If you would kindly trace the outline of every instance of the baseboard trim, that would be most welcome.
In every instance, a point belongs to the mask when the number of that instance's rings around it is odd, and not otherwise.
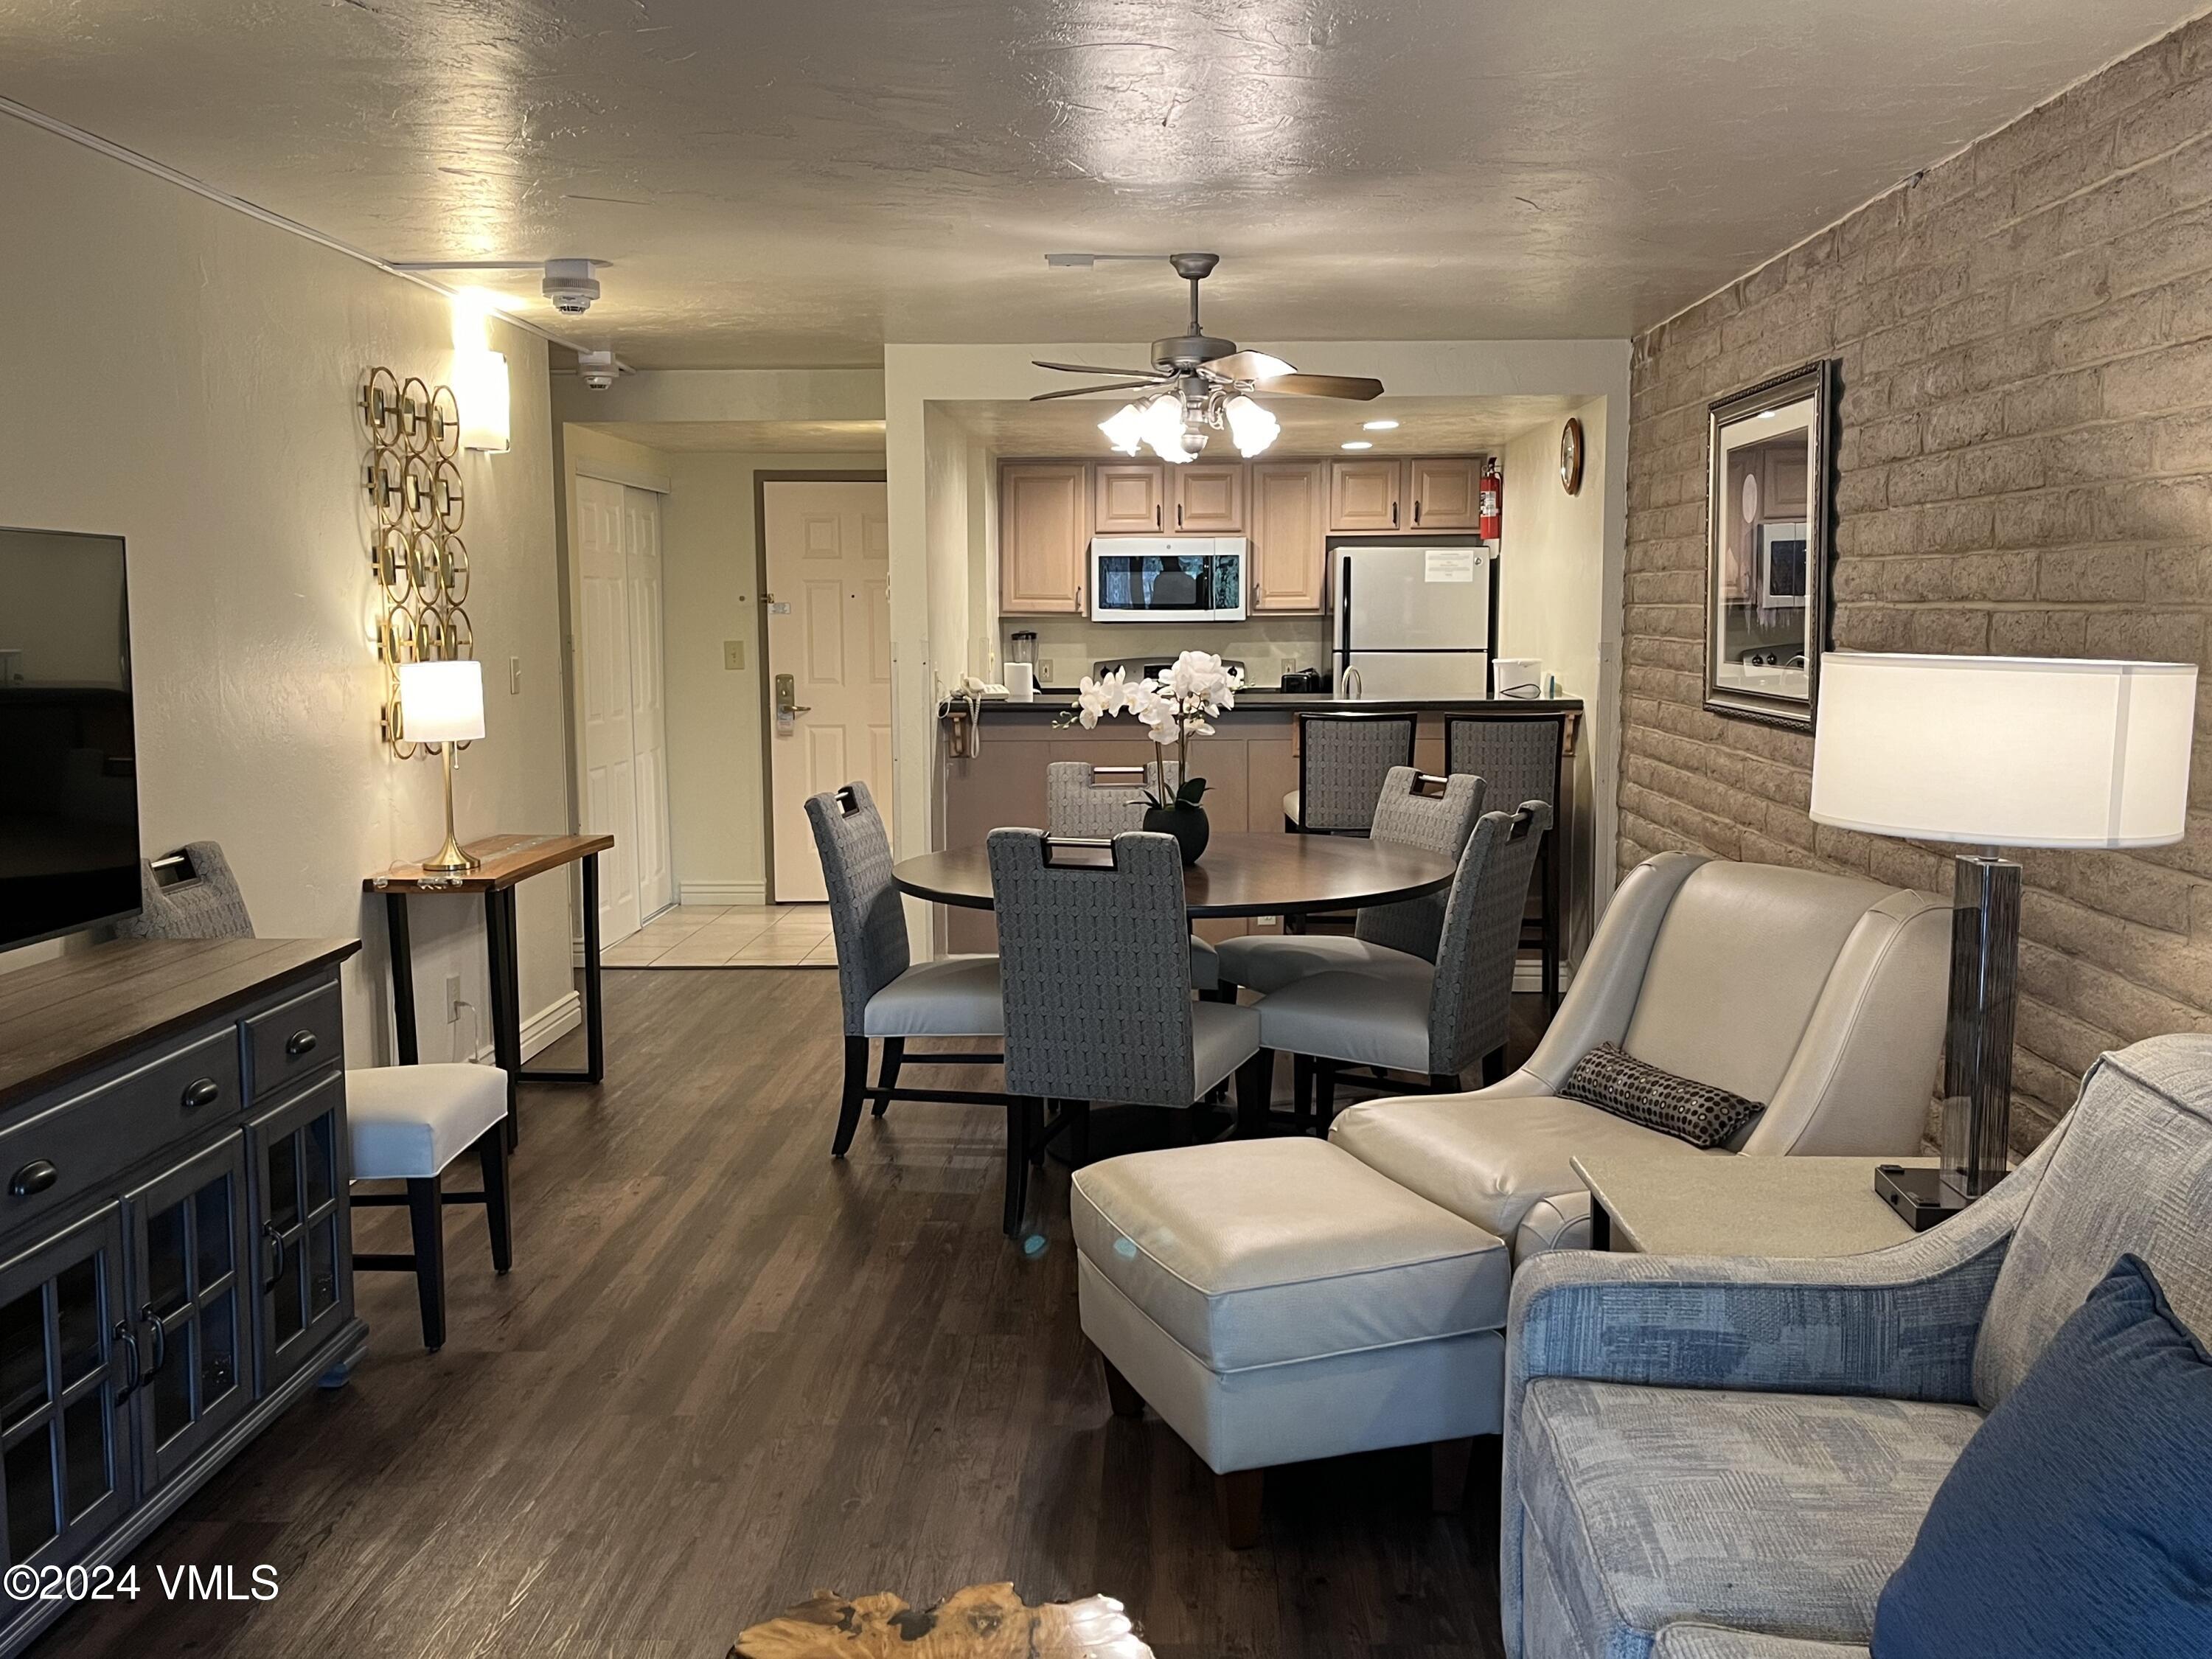
[[[580,994],[573,989],[521,1023],[520,1033],[521,1057],[525,1063],[565,1035],[581,1027],[584,1019]],[[495,1049],[488,1043],[478,1048],[472,1057],[473,1064],[494,1064]]]
[[[678,888],[678,903],[687,906],[758,906],[766,903],[765,881],[718,882],[683,882]]]

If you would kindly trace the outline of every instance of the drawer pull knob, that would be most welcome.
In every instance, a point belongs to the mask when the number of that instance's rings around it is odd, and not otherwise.
[[[27,1197],[44,1192],[54,1185],[58,1176],[58,1167],[49,1160],[36,1159],[19,1169],[11,1178],[9,1191],[13,1196]]]
[[[182,1105],[188,1109],[198,1109],[214,1104],[221,1097],[221,1086],[214,1078],[201,1078],[189,1085],[182,1093]]]
[[[298,1058],[313,1050],[317,1043],[317,1037],[311,1030],[302,1029],[292,1034],[286,1041],[285,1052],[288,1057]]]

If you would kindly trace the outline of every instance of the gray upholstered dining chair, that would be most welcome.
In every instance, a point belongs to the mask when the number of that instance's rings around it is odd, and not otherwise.
[[[347,1069],[348,1182],[404,1182],[404,1194],[349,1194],[352,1208],[404,1205],[410,1211],[412,1254],[355,1252],[356,1271],[405,1271],[416,1277],[425,1348],[441,1350],[447,1331],[443,1210],[448,1204],[481,1202],[485,1207],[495,1273],[507,1273],[513,1259],[508,1172],[509,1091],[503,1073],[495,1066],[465,1063],[428,1063]],[[251,939],[256,933],[240,886],[218,842],[200,840],[141,866],[142,906],[138,915],[117,925],[121,937],[153,939]],[[476,1152],[483,1184],[478,1192],[447,1193],[442,1186],[447,1170],[469,1151]]]
[[[1298,787],[1283,797],[1283,810],[1287,827],[1303,833],[1368,834],[1384,781],[1392,768],[1413,764],[1417,718],[1410,712],[1379,710],[1301,713],[1297,726],[1299,756]]]
[[[1514,963],[1522,915],[1537,852],[1552,816],[1541,802],[1527,802],[1516,811],[1485,813],[1469,836],[1453,882],[1433,966],[1408,953],[1403,962],[1325,970],[1296,981],[1258,1003],[1263,1051],[1284,1050],[1301,1058],[1297,1099],[1300,1117],[1305,1115],[1309,1087],[1322,1127],[1333,1111],[1334,1083],[1343,1066],[1363,1066],[1418,1076],[1437,1093],[1460,1090],[1462,1072],[1480,1059],[1487,1079],[1502,1074]]]
[[[1562,821],[1560,804],[1568,715],[1563,713],[1488,712],[1448,717],[1443,725],[1448,770],[1476,772],[1488,781],[1495,799],[1511,801],[1540,800],[1552,807],[1555,823]],[[1565,913],[1564,873],[1570,852],[1559,836],[1547,836],[1539,857],[1534,884],[1538,898],[1534,940],[1523,933],[1522,945],[1535,944],[1540,954],[1542,990],[1549,1010],[1558,1007]]]
[[[1188,924],[1180,846],[1166,835],[1126,831],[1107,841],[1054,839],[1030,829],[992,831],[988,846],[1001,954],[1006,1086],[1027,1108],[1009,1114],[1007,1228],[1018,1227],[1021,1200],[1012,1183],[1048,1134],[1047,1103],[1060,1103],[1060,1121],[1073,1125],[1079,1162],[1088,1106],[1093,1101],[1188,1110],[1255,1056],[1261,1017],[1255,1008],[1194,1000],[1188,969]]]
[[[1242,986],[1267,994],[1311,974],[1335,969],[1435,962],[1449,891],[1446,889],[1395,904],[1367,907],[1358,913],[1352,934],[1249,935],[1225,940],[1220,947],[1219,981],[1229,991]],[[1486,779],[1460,773],[1444,779],[1419,774],[1409,765],[1392,768],[1383,781],[1370,837],[1433,852],[1457,862],[1472,833],[1486,792]]]
[[[1141,766],[1100,767],[1080,762],[1053,762],[1047,764],[1047,835],[1055,837],[1109,838],[1121,831],[1140,829],[1148,804],[1145,792],[1147,787],[1180,787],[1182,773],[1177,763],[1162,757]],[[1217,946],[1193,933],[1189,941],[1193,986],[1201,994],[1215,994],[1222,985]]]
[[[822,864],[837,964],[844,1036],[844,1070],[832,1158],[846,1155],[866,1100],[880,1117],[893,1099],[971,1104],[1009,1104],[1008,1097],[1000,1092],[900,1088],[905,1041],[911,1037],[990,1038],[1001,1033],[999,958],[987,955],[955,955],[921,963],[913,962],[902,900],[891,878],[892,854],[884,825],[866,784],[858,781],[808,798],[804,804]],[[1000,1064],[998,1054],[930,1054],[929,1066]],[[878,1083],[871,1088],[866,1078],[871,1040],[884,1042]]]

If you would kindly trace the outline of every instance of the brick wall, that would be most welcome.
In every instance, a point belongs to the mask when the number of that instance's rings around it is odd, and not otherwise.
[[[1667,848],[1836,870],[1948,893],[1950,850],[1814,827],[1808,816],[1811,738],[1703,712],[1707,403],[1818,356],[1843,365],[1834,641],[1845,648],[2204,660],[2212,600],[2212,21],[2198,20],[1897,189],[1637,342],[1630,434],[1620,858],[1623,867]],[[2181,845],[2130,853],[2027,854],[2014,1136],[2024,1149],[2041,1138],[2100,1051],[2154,1033],[2212,1028],[2212,744],[2201,738],[2192,773],[2192,830]]]

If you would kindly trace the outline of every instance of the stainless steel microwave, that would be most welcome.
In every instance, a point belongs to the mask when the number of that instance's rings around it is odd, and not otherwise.
[[[1244,538],[1164,538],[1097,537],[1090,544],[1090,617],[1098,622],[1171,622],[1241,621],[1247,617],[1248,544]]]

